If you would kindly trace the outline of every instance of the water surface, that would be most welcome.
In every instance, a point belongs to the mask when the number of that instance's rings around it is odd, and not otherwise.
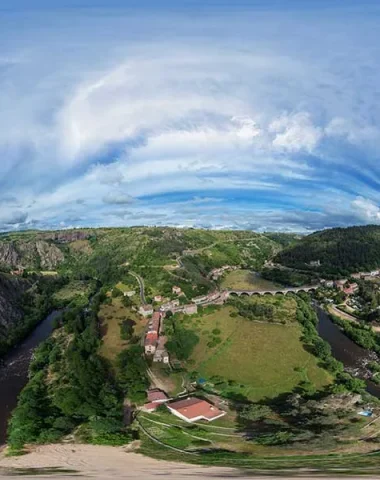
[[[53,329],[53,319],[61,313],[58,311],[54,311],[41,322],[37,326],[29,336],[6,355],[0,366],[0,446],[5,443],[7,423],[11,413],[17,404],[17,399],[19,394],[28,381],[28,370],[33,351],[41,342],[48,338]]]

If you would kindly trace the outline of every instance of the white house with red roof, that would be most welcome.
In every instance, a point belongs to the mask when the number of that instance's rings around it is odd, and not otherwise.
[[[210,403],[204,400],[193,397],[190,397],[184,400],[180,400],[166,405],[170,412],[174,415],[189,423],[191,423],[202,420],[213,421],[226,415],[225,411],[219,409]]]

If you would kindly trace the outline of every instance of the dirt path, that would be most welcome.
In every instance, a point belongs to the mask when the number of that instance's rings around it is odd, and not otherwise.
[[[136,279],[139,285],[140,291],[140,295],[141,301],[143,305],[146,305],[145,291],[145,287],[143,278],[137,274],[133,272],[130,271],[129,273]]]
[[[152,383],[151,387],[157,388],[163,391],[167,391],[168,389],[168,385],[166,384],[158,377],[153,372],[149,367],[147,370],[147,373]]]
[[[127,447],[123,448],[100,446],[59,444],[40,446],[27,455],[16,457],[8,457],[0,456],[0,478],[9,478],[9,474],[21,476],[26,479],[51,478],[55,480],[64,480],[81,477],[108,480],[155,480],[159,478],[167,478],[175,480],[188,480],[193,478],[198,480],[236,478],[242,480],[265,480],[269,477],[260,475],[254,477],[249,473],[237,469],[218,467],[208,467],[155,460],[135,453],[128,452]],[[270,479],[284,480],[291,477],[274,476]],[[311,479],[309,472],[304,472],[304,479]],[[327,476],[331,480],[338,480],[338,477]],[[343,477],[347,480],[352,480],[358,477]],[[368,476],[368,480],[380,477]],[[19,470],[12,471],[15,468]],[[45,471],[41,469],[49,469]]]
[[[336,305],[330,305],[328,308],[329,312],[333,314],[344,320],[346,320],[357,324],[361,324],[361,322],[357,318],[350,314],[339,309],[338,309]],[[380,332],[380,326],[372,326],[372,330],[375,332]]]

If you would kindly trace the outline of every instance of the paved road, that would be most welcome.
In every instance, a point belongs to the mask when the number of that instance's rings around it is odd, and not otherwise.
[[[129,272],[138,282],[140,290],[140,296],[142,304],[145,305],[147,304],[145,296],[145,287],[143,278],[134,272],[129,271]]]

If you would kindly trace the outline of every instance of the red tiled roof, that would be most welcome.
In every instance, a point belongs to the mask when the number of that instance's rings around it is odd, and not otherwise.
[[[167,406],[176,411],[190,420],[199,417],[203,417],[207,419],[211,420],[219,416],[224,413],[224,412],[211,404],[204,400],[199,399],[195,398],[190,398],[172,403]]]
[[[145,338],[145,345],[152,345],[156,344],[157,340],[158,340],[158,336],[157,332],[148,332]]]
[[[147,393],[147,395],[149,402],[156,402],[162,400],[166,400],[168,399],[167,395],[163,392],[157,389],[153,389],[155,390],[149,390]]]
[[[143,407],[144,409],[149,410],[155,410],[157,407],[158,409],[159,403],[151,402],[148,403],[144,404]]]

